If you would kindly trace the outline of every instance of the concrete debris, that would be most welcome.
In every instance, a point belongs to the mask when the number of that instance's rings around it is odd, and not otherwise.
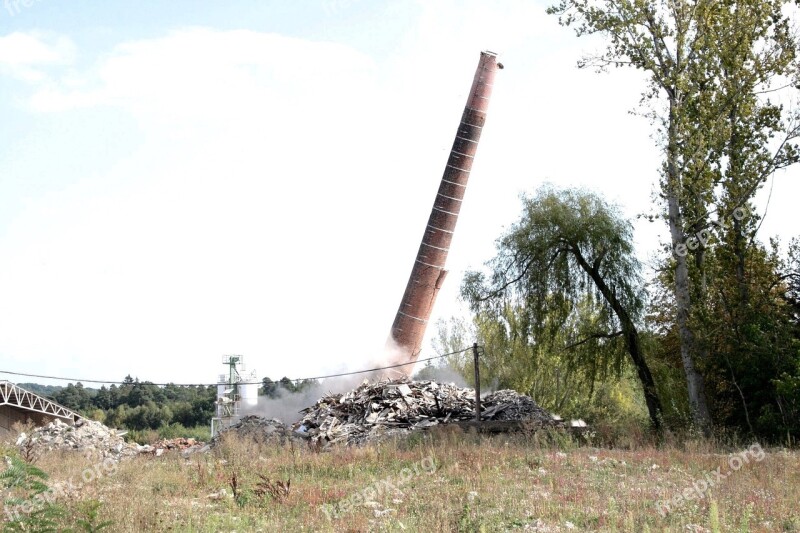
[[[178,451],[185,457],[194,453],[207,451],[209,447],[205,442],[197,440],[193,438],[187,438],[179,437],[177,438],[160,440],[149,447],[152,448],[151,453],[157,456],[161,456],[164,452],[171,451]]]
[[[481,399],[482,409],[482,420],[527,420],[531,419],[544,425],[556,425],[555,420],[550,413],[541,408],[529,397],[508,389],[503,389],[488,395]]]
[[[452,422],[474,420],[474,390],[432,381],[412,381],[406,378],[394,380],[386,380],[375,383],[364,381],[361,386],[347,393],[331,395],[322,398],[313,406],[303,410],[304,416],[295,426],[295,434],[310,439],[315,444],[324,448],[337,444],[353,445],[376,441],[392,435]],[[500,421],[525,420],[535,426],[549,427],[562,426],[550,414],[539,407],[531,398],[511,390],[501,390],[481,398],[483,420],[495,420]]]
[[[454,422],[468,423],[474,420],[474,390],[432,381],[412,381],[407,378],[374,382],[364,381],[359,387],[346,393],[327,395],[301,412],[304,418],[290,427],[277,419],[269,419],[254,415],[245,416],[229,428],[222,431],[211,440],[210,447],[217,447],[226,435],[232,434],[259,442],[283,444],[291,440],[304,440],[315,449],[326,449],[335,445],[359,445]],[[500,390],[481,398],[483,421],[501,425],[524,422],[525,427],[570,427],[570,423],[558,419],[540,407],[529,397],[512,390]]]
[[[46,451],[61,450],[72,450],[81,452],[84,456],[99,459],[111,458],[117,460],[135,456],[143,452],[149,452],[153,448],[124,441],[122,434],[96,421],[80,419],[73,425],[63,422],[58,418],[46,425],[36,428],[28,435],[24,433],[20,434],[16,442],[19,449],[35,455]]]
[[[168,439],[162,439],[153,444],[153,447],[157,449],[172,450],[183,450],[197,446],[202,446],[204,443],[193,438],[188,438],[178,437],[180,438]]]
[[[212,493],[208,495],[207,496],[208,499],[216,501],[222,500],[227,498],[230,497],[230,496],[226,489],[222,488],[217,492]]]
[[[211,441],[210,446],[213,448],[220,445],[224,436],[230,434],[234,434],[239,438],[250,438],[259,443],[272,443],[283,444],[293,438],[300,438],[299,435],[293,435],[292,429],[277,419],[269,419],[254,415],[249,415],[243,417],[236,423],[214,436]]]

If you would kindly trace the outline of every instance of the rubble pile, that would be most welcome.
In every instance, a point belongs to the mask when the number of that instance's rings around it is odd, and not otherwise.
[[[357,388],[344,394],[336,394],[323,397],[313,406],[301,411],[305,416],[295,426],[295,433],[310,439],[316,444],[325,447],[339,443],[352,445],[381,439],[386,436],[458,421],[474,420],[474,390],[431,381],[411,381],[407,379],[400,379],[375,383],[364,382]],[[482,398],[482,420],[526,420],[544,426],[556,426],[561,424],[528,397],[511,390],[501,390]]]
[[[190,438],[179,437],[171,439],[162,439],[156,442],[150,447],[156,456],[160,456],[166,451],[179,451],[182,455],[187,456],[193,453],[207,451],[208,448],[205,442]]]
[[[43,426],[35,428],[29,435],[21,433],[16,442],[19,449],[29,453],[37,454],[45,451],[62,450],[73,450],[82,452],[85,456],[100,459],[111,458],[117,460],[127,457],[131,457],[150,450],[150,447],[125,442],[121,434],[99,422],[83,419],[77,420],[74,425],[56,419]]]
[[[490,394],[481,399],[482,413],[482,420],[527,420],[537,422],[544,426],[557,424],[558,419],[537,405],[532,398],[509,389],[503,389]]]
[[[292,429],[279,420],[266,418],[255,415],[248,415],[241,418],[237,423],[215,435],[211,441],[210,446],[215,447],[219,445],[223,436],[227,434],[234,434],[239,438],[250,438],[257,442],[262,443],[272,442],[282,444],[286,442],[292,437]]]

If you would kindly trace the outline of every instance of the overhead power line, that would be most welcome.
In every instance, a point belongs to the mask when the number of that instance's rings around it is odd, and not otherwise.
[[[368,373],[407,366],[421,362],[425,362],[443,358],[449,356],[459,354],[472,349],[471,346],[463,349],[448,353],[421,359],[411,362],[403,363],[387,366],[348,372],[313,377],[289,379],[292,382],[298,382],[348,376]],[[0,374],[5,374],[26,377],[85,383],[114,384],[122,385],[128,383],[123,381],[71,378],[67,377],[53,376],[0,370]],[[151,385],[160,386],[172,385],[186,387],[195,386],[215,386],[219,383],[159,383],[143,382]],[[240,382],[237,384],[262,384],[261,380],[258,382]]]

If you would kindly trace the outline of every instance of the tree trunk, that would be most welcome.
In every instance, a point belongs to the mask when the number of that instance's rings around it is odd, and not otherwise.
[[[622,304],[620,303],[612,289],[607,285],[598,270],[590,265],[577,248],[573,246],[573,252],[580,266],[591,278],[605,299],[609,304],[620,322],[627,348],[637,372],[638,377],[642,385],[649,416],[654,430],[661,431],[662,408],[651,372],[642,352],[638,331],[629,314]]]
[[[697,353],[695,339],[689,324],[690,308],[691,304],[687,258],[686,254],[675,253],[676,263],[674,281],[674,288],[676,304],[676,320],[679,332],[681,358],[687,380],[689,400],[694,422],[707,436],[711,434],[712,426],[712,419],[706,403],[704,380],[701,374],[695,369],[693,356]],[[677,250],[679,245],[685,248],[678,193],[679,187],[679,179],[676,159],[677,155],[676,109],[675,96],[671,95],[670,100],[667,155],[667,183],[666,192],[668,207],[668,220],[673,250]]]

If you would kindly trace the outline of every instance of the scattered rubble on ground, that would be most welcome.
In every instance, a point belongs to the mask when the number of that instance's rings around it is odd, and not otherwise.
[[[424,429],[451,422],[474,420],[474,391],[453,385],[428,381],[410,381],[408,378],[374,383],[365,382],[357,388],[344,394],[336,394],[323,397],[313,406],[301,411],[305,416],[295,426],[295,434],[300,434],[319,446],[326,447],[336,444],[359,444],[418,429]],[[535,427],[565,427],[564,423],[558,420],[542,409],[529,397],[510,390],[501,390],[482,397],[482,420],[501,421],[523,420]]]
[[[171,439],[162,439],[149,446],[150,450],[154,455],[159,456],[168,451],[179,451],[182,455],[187,456],[193,453],[208,451],[209,447],[205,442],[190,438],[179,437]]]
[[[138,455],[140,453],[150,451],[151,447],[125,442],[122,436],[125,432],[119,432],[106,426],[99,422],[85,419],[78,419],[74,425],[57,419],[45,425],[36,428],[29,434],[21,433],[17,439],[16,444],[18,448],[26,453],[36,455],[45,451],[62,450],[73,450],[78,451],[89,457],[99,459],[111,458],[117,460]]]

